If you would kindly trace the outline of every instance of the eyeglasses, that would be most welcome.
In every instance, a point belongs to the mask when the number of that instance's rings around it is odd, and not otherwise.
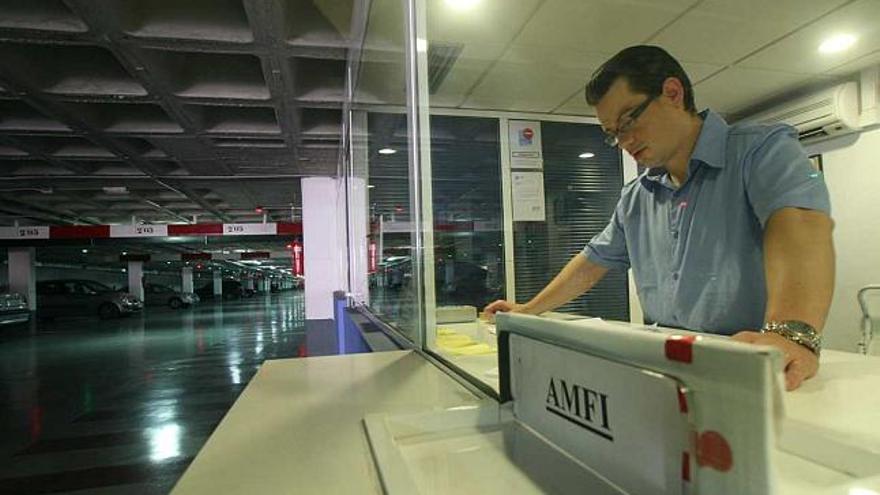
[[[609,147],[617,147],[620,142],[620,137],[628,132],[635,124],[638,118],[657,97],[657,95],[648,98],[642,103],[629,112],[626,116],[622,116],[617,122],[624,121],[617,126],[617,130],[613,133],[606,133],[606,137],[604,141]]]

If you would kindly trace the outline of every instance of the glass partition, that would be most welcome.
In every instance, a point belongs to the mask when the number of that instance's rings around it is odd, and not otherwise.
[[[431,175],[431,196],[423,198],[421,207],[433,218],[433,266],[434,298],[425,297],[426,312],[432,310],[437,324],[426,324],[425,348],[486,384],[497,388],[497,350],[493,325],[479,316],[485,306],[498,298],[524,303],[539,292],[588,241],[604,228],[618,200],[624,177],[620,152],[603,144],[603,134],[583,96],[584,84],[592,69],[605,58],[605,54],[577,46],[561,46],[552,38],[528,31],[543,2],[418,0],[413,21],[420,41],[417,108],[430,124],[418,145],[429,149],[431,159],[419,165],[423,173]],[[567,314],[629,320],[628,276],[623,272],[610,275],[589,293],[556,310]]]
[[[588,49],[566,47],[522,30],[533,21],[541,1],[520,2],[427,0],[377,1],[363,3],[359,48],[349,62],[352,92],[347,116],[351,164],[367,181],[368,240],[373,257],[369,278],[368,308],[417,344],[491,386],[497,385],[497,354],[492,325],[479,317],[483,307],[497,299],[525,302],[537,293],[606,223],[618,199],[624,176],[620,152],[604,145],[602,133],[582,93],[587,76],[606,54]],[[558,309],[562,312],[622,320],[630,318],[626,273],[609,275],[593,291]]]
[[[353,21],[354,46],[348,62],[349,94],[345,118],[349,149],[345,159],[350,162],[350,173],[364,178],[367,185],[362,214],[368,218],[367,239],[357,238],[350,245],[367,245],[368,273],[366,303],[374,313],[396,328],[404,336],[418,345],[420,341],[420,282],[414,273],[419,264],[413,211],[417,211],[411,176],[414,168],[411,162],[409,122],[406,110],[407,25],[404,4],[398,0],[376,0],[358,3]],[[349,198],[358,198],[350,186]]]

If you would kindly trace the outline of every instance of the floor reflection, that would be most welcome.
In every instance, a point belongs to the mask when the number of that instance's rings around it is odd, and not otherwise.
[[[0,493],[61,493],[79,490],[128,493],[167,493],[265,359],[296,357],[304,347],[304,304],[301,292],[283,292],[272,296],[197,305],[190,309],[149,308],[145,314],[109,321],[81,318],[38,322],[30,328],[4,329],[0,337]]]

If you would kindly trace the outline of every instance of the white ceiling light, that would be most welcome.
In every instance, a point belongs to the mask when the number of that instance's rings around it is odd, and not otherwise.
[[[579,155],[579,158],[584,159],[591,158],[595,157],[595,154],[590,152],[584,152]]]
[[[378,151],[378,153],[384,155],[389,155],[394,154],[398,151],[392,148],[383,148]]]
[[[819,47],[819,52],[825,54],[829,54],[841,52],[851,47],[856,41],[856,37],[848,34],[839,34],[831,37],[823,41]]]
[[[457,10],[468,10],[472,8],[479,3],[480,0],[445,0],[445,3],[450,7]]]

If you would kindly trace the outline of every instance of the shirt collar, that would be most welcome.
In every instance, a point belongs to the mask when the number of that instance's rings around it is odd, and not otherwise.
[[[727,137],[729,126],[721,116],[708,109],[698,114],[704,121],[696,144],[690,158],[689,172],[693,171],[695,163],[702,163],[714,168],[723,168],[725,164]],[[666,185],[670,184],[667,172],[664,168],[649,169],[641,175],[643,184],[658,183]]]

